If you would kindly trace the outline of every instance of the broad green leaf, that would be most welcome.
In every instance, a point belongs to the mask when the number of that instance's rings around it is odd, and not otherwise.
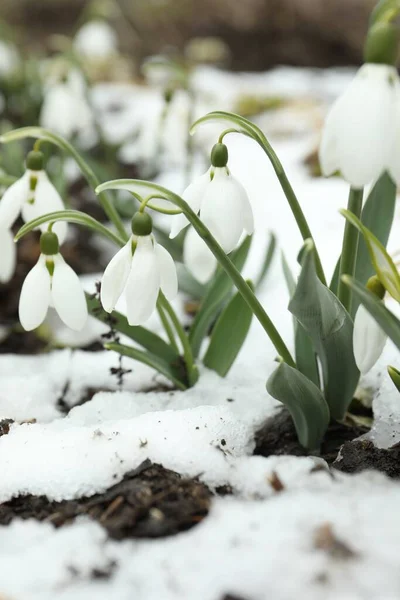
[[[363,234],[371,259],[375,271],[386,290],[398,301],[400,301],[400,277],[396,267],[392,259],[382,244],[361,222],[354,214],[346,210],[340,210],[341,214],[354,226]]]
[[[309,335],[320,360],[322,369],[324,386],[324,394],[333,418],[342,420],[351,401],[359,379],[359,372],[356,366],[352,349],[353,324],[349,315],[337,298],[317,277],[312,241],[308,240],[305,244],[302,268],[295,293],[289,305],[289,309]]]
[[[388,366],[388,372],[397,390],[400,392],[400,371],[394,367],[392,366]]]
[[[307,333],[294,316],[293,315],[293,320],[295,347],[295,353],[296,363],[298,370],[319,387],[320,383],[317,358],[311,339]],[[289,293],[291,299],[294,295],[296,290],[296,282],[291,271],[289,266],[283,253],[282,254],[282,266]]]
[[[115,310],[111,315],[105,312],[99,300],[91,294],[86,294],[86,297],[89,313],[98,320],[108,325],[112,324],[113,328],[120,333],[128,337],[151,353],[171,364],[176,363],[179,359],[179,355],[162,338],[150,331],[140,326],[130,326],[126,317]]]
[[[328,405],[320,389],[299,371],[282,362],[267,381],[267,390],[269,394],[287,407],[293,419],[298,437],[302,446],[312,451],[318,450],[330,421],[330,413]]]
[[[224,377],[229,371],[247,337],[250,327],[253,315],[252,311],[238,291],[229,302],[222,312],[213,329],[209,346],[203,361],[205,366],[217,372],[220,376]],[[246,283],[252,287],[251,281]]]
[[[396,198],[396,187],[388,173],[384,173],[375,184],[370,193],[364,205],[361,217],[362,224],[369,229],[386,248],[393,221]],[[374,269],[366,243],[363,237],[359,237],[359,241],[355,277],[360,283],[365,284],[374,273]],[[333,292],[337,294],[340,266],[340,258],[339,258],[330,287]],[[358,302],[353,297],[352,310],[353,317],[358,307]]]
[[[350,286],[354,294],[359,297],[360,302],[368,311],[400,351],[400,321],[392,312],[387,309],[383,301],[379,299],[376,295],[372,293],[354,279],[348,276],[343,276],[343,281]]]
[[[178,389],[183,390],[187,389],[188,385],[186,381],[184,381],[185,373],[180,361],[172,365],[168,363],[159,357],[148,352],[144,352],[135,348],[113,342],[104,344],[105,348],[131,358],[137,361],[147,365],[163,375],[171,381]]]
[[[189,336],[189,340],[195,357],[198,356],[202,342],[207,335],[213,322],[231,295],[233,286],[232,279],[222,270],[218,270],[202,302],[200,309],[197,314],[190,329]],[[248,235],[237,250],[231,254],[231,259],[237,269],[241,272],[247,257],[251,243],[251,236]]]
[[[19,240],[30,231],[37,229],[40,225],[51,222],[64,221],[81,225],[98,233],[109,239],[120,247],[124,246],[127,243],[123,239],[92,217],[82,212],[74,210],[64,210],[46,214],[32,220],[22,226],[15,236],[15,241]]]

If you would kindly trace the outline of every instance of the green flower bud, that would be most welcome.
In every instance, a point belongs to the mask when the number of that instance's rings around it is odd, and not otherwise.
[[[211,162],[212,166],[217,167],[226,167],[228,160],[228,150],[225,144],[221,143],[218,143],[213,146],[211,153]]]
[[[47,231],[47,232],[42,233],[40,240],[40,245],[41,253],[48,256],[54,255],[59,252],[59,243],[57,235],[55,233]]]
[[[384,287],[379,279],[376,275],[374,275],[367,281],[366,288],[380,299],[382,300],[383,299],[386,292],[385,288]]]
[[[152,219],[149,214],[145,213],[137,212],[132,219],[131,227],[133,235],[142,236],[149,236],[152,232]]]
[[[26,165],[27,169],[35,171],[39,171],[43,170],[44,166],[44,156],[42,152],[38,151],[32,151],[28,153],[26,160]]]
[[[364,49],[364,58],[366,63],[373,63],[391,65],[396,65],[398,54],[399,34],[399,30],[397,26],[389,23],[378,23],[369,30]]]

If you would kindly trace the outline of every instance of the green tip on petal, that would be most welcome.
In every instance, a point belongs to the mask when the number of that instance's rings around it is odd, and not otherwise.
[[[41,253],[48,256],[55,255],[59,252],[59,243],[57,235],[55,233],[47,231],[47,232],[42,233],[40,240],[40,245]]]
[[[43,170],[45,161],[43,153],[39,151],[32,151],[28,153],[26,160],[26,165],[27,169],[35,171],[39,171]]]
[[[218,143],[213,146],[211,153],[211,162],[212,166],[219,168],[226,167],[228,160],[228,150],[226,145],[222,143]]]
[[[137,236],[147,236],[151,234],[153,226],[152,219],[149,214],[145,213],[138,212],[133,216],[131,225],[132,233]]]
[[[378,276],[374,275],[368,280],[366,284],[366,288],[380,299],[382,300],[384,297],[386,292],[385,288],[382,284]]]
[[[391,23],[378,23],[369,30],[366,41],[364,51],[364,58],[366,63],[370,63],[392,65],[396,65],[398,55],[399,37],[399,28]]]

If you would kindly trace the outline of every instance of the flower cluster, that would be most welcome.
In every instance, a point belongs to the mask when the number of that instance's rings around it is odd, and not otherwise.
[[[23,176],[7,189],[0,202],[0,281],[4,283],[10,280],[14,272],[16,263],[16,251],[12,231],[12,226],[20,215],[26,223],[38,217],[64,208],[63,202],[56,189],[50,181],[44,168],[44,155],[40,152],[33,151],[28,154],[26,165],[26,170]],[[59,222],[54,225],[54,231],[57,235],[61,244],[65,239],[68,225],[64,222]]]

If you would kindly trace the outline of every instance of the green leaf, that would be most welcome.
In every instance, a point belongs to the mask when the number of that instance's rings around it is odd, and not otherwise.
[[[205,366],[217,372],[220,376],[224,377],[229,371],[247,337],[251,325],[253,314],[248,304],[239,293],[236,293],[224,309],[221,314],[213,330],[209,346],[203,361]],[[247,282],[249,286],[253,289],[251,282]]]
[[[374,9],[371,14],[370,21],[370,25],[373,25],[379,22],[391,22],[400,12],[400,0],[381,0]]]
[[[258,276],[255,282],[255,289],[257,290],[263,283],[268,273],[274,257],[276,248],[276,238],[275,234],[271,232],[270,234],[270,238],[268,246],[266,250],[264,261],[262,267]]]
[[[358,297],[360,301],[396,346],[400,351],[400,321],[392,312],[387,309],[383,301],[379,299],[376,295],[372,293],[354,279],[346,275],[342,278],[346,285],[350,286],[354,294]]]
[[[127,243],[123,239],[92,217],[83,212],[72,210],[65,210],[49,213],[41,216],[28,222],[20,228],[15,237],[15,241],[19,240],[30,231],[37,229],[40,225],[51,222],[64,221],[81,225],[98,233],[109,239],[120,247],[124,246]]]
[[[189,340],[195,357],[198,356],[202,342],[207,335],[213,322],[231,295],[233,286],[232,279],[222,270],[218,270],[206,294],[203,299],[200,309],[197,314],[190,329],[189,336]],[[247,258],[251,243],[251,236],[247,236],[241,245],[231,256],[231,260],[239,271],[241,271]]]
[[[349,222],[361,232],[367,245],[371,260],[376,273],[385,289],[398,301],[400,301],[400,277],[396,267],[392,259],[382,244],[361,222],[353,213],[343,209],[340,212]]]
[[[295,351],[296,365],[299,371],[302,373],[316,385],[320,387],[320,380],[316,353],[310,337],[294,316],[293,321],[295,344]],[[291,299],[294,295],[296,290],[296,282],[291,271],[289,266],[283,253],[282,254],[282,264],[284,275]]]
[[[375,184],[370,193],[364,205],[361,217],[361,221],[377,238],[386,248],[393,221],[396,198],[396,187],[390,176],[385,172]],[[359,239],[355,277],[360,283],[365,284],[374,273],[374,268],[364,238]],[[330,289],[337,294],[340,268],[340,256],[331,282]],[[358,303],[354,297],[352,305],[352,314],[354,315],[357,309]]]
[[[388,372],[397,390],[400,392],[400,371],[396,369],[396,368],[392,366],[388,366]]]
[[[342,420],[351,401],[359,379],[359,372],[355,363],[352,348],[353,323],[349,315],[337,298],[317,277],[312,241],[308,240],[305,244],[302,268],[295,294],[289,305],[289,309],[308,333],[321,362],[324,385],[324,394],[333,418]]]
[[[113,342],[111,343],[104,344],[105,348],[131,358],[152,368],[163,375],[171,381],[179,390],[187,390],[187,383],[182,380],[183,373],[180,361],[173,365],[171,365],[159,357],[154,355],[149,352],[144,352],[135,348]]]
[[[104,310],[99,300],[91,294],[86,293],[86,297],[89,313],[94,317],[105,324],[110,325],[111,318],[113,328],[122,334],[126,336],[153,354],[171,364],[176,363],[179,359],[178,353],[160,337],[152,332],[140,326],[130,326],[125,316],[114,310],[111,315]]]
[[[293,419],[300,444],[312,451],[318,450],[330,421],[330,413],[328,405],[320,389],[299,371],[282,362],[270,377],[267,383],[267,391],[271,396],[284,404],[288,409]]]

